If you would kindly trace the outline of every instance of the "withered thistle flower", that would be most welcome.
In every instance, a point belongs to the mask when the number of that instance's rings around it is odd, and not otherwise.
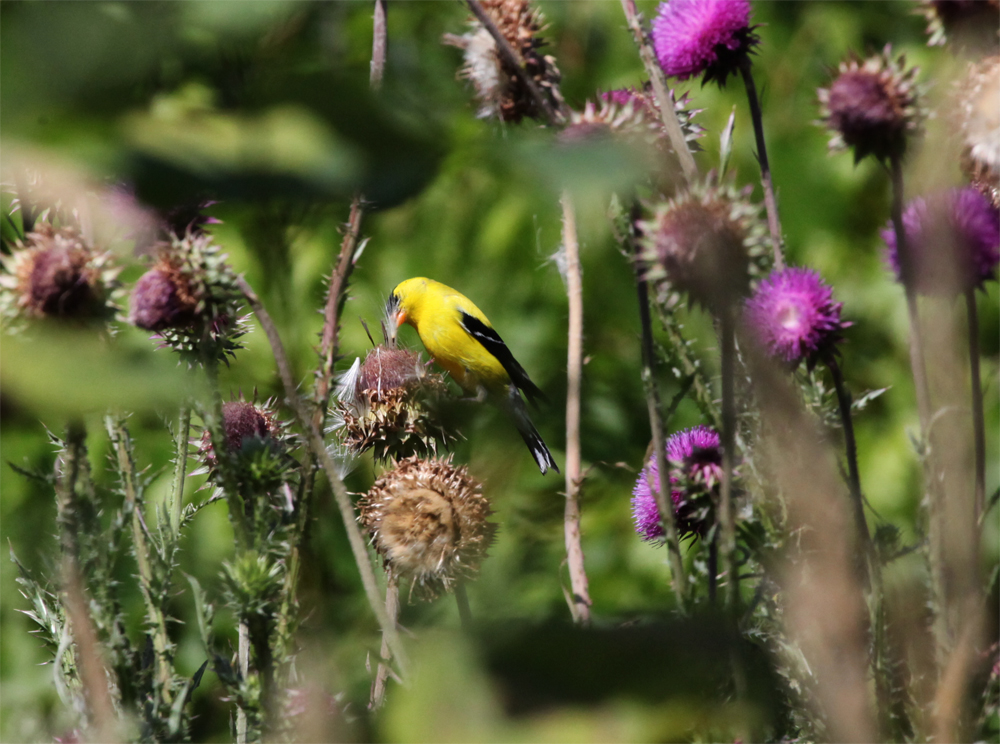
[[[662,291],[671,290],[686,294],[690,301],[714,313],[720,313],[725,305],[737,302],[749,291],[752,269],[755,274],[763,258],[766,231],[759,217],[760,208],[748,202],[750,187],[738,192],[726,185],[707,184],[696,186],[653,208],[651,218],[637,223],[641,235],[642,259],[648,268],[646,277]]]
[[[834,350],[836,344],[842,340],[842,331],[851,324],[840,319],[842,304],[833,300],[832,288],[824,283],[817,272],[805,268],[791,267],[772,274],[760,283],[752,297],[747,300],[744,318],[769,354],[795,367],[804,359],[811,370],[820,358]]]
[[[156,263],[138,282],[132,292],[130,319],[138,327],[156,331],[166,346],[178,351],[189,364],[204,362],[205,358],[226,362],[242,346],[236,341],[247,332],[247,317],[240,315],[242,296],[235,282],[235,274],[226,262],[226,257],[210,235],[200,232],[189,232],[183,237],[172,235],[169,243],[161,243]]]
[[[969,65],[968,73],[960,83],[958,100],[959,122],[963,143],[962,166],[974,187],[990,199],[996,207],[1000,207],[1000,56],[994,56]]]
[[[652,22],[651,35],[656,56],[666,76],[684,80],[704,73],[704,82],[717,81],[720,86],[724,85],[728,76],[737,72],[741,61],[758,41],[750,25],[750,0],[669,0],[659,4],[657,15]]]
[[[294,463],[289,453],[294,441],[285,423],[279,420],[274,410],[274,400],[269,400],[262,403],[246,401],[242,397],[222,404],[222,426],[225,436],[225,455],[239,484],[252,492],[271,493],[288,480]],[[191,474],[208,473],[210,482],[220,487],[223,482],[218,453],[213,445],[210,431],[206,429],[195,443],[198,449],[197,457],[203,464]]]
[[[919,11],[927,20],[928,45],[933,46],[955,43],[975,49],[986,49],[998,45],[1000,26],[1000,0],[922,0]]]
[[[15,330],[27,320],[44,318],[81,322],[111,320],[116,310],[113,299],[117,293],[120,268],[112,266],[110,253],[98,250],[88,244],[76,228],[68,226],[57,228],[45,222],[36,225],[36,229],[27,235],[23,243],[19,241],[11,254],[1,258],[4,272],[0,278],[0,312],[8,329]]]
[[[493,513],[488,500],[481,492],[481,485],[470,476],[465,467],[453,467],[450,459],[422,459],[415,456],[398,462],[393,469],[383,474],[359,502],[359,522],[371,537],[373,546],[382,557],[386,571],[396,577],[412,581],[410,592],[423,599],[431,599],[452,590],[455,582],[475,577],[498,528],[487,519]]]
[[[904,54],[892,61],[891,48],[888,44],[882,52],[862,61],[853,57],[840,64],[838,75],[829,88],[819,90],[818,95],[821,105],[822,122],[832,130],[830,149],[853,148],[856,163],[870,153],[880,160],[903,156],[907,145],[907,139],[917,131],[924,116],[919,106],[915,79],[919,70],[915,67],[907,68]]]
[[[476,18],[470,19],[470,31],[461,36],[445,35],[445,42],[464,50],[464,65],[459,74],[472,82],[479,104],[478,117],[483,118],[497,117],[502,121],[518,122],[525,117],[544,118],[525,84],[501,58],[495,41],[488,31]],[[482,0],[481,5],[513,50],[522,66],[556,110],[562,105],[562,97],[558,87],[561,76],[553,57],[543,54],[538,50],[546,44],[539,34],[543,27],[543,15],[526,0]]]
[[[439,374],[428,372],[418,355],[410,351],[379,346],[372,350],[362,364],[359,359],[339,381],[335,421],[331,430],[343,430],[344,444],[357,455],[372,448],[377,459],[400,458],[415,454],[426,455],[437,452],[438,443],[447,444],[452,438],[440,423],[436,414],[436,401],[447,393],[447,386]]]
[[[670,470],[671,498],[679,535],[683,537],[698,535],[704,536],[711,525],[713,512],[713,495],[722,479],[722,449],[718,433],[709,427],[701,425],[678,432],[667,439],[666,453]],[[661,542],[665,536],[655,495],[660,487],[657,459],[652,457],[650,462],[641,472],[633,490],[632,509],[636,532],[647,542]]]

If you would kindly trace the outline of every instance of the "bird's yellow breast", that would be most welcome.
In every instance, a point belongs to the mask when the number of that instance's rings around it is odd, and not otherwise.
[[[455,290],[434,280],[418,277],[401,282],[393,292],[399,299],[400,309],[405,315],[405,321],[415,327],[428,353],[468,392],[475,393],[480,386],[493,393],[502,393],[511,382],[501,363],[466,331],[462,324],[462,313],[471,315],[491,327],[487,318],[471,300]]]

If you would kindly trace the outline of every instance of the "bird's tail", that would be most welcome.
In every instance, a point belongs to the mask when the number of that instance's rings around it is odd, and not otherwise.
[[[551,453],[529,418],[526,407],[517,389],[512,386],[511,395],[508,399],[507,410],[515,426],[534,457],[542,474],[546,473],[549,468],[559,472],[558,468]]]

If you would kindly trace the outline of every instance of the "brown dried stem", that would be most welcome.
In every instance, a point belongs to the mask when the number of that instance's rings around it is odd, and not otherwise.
[[[380,653],[380,658],[372,688],[369,709],[374,711],[381,707],[384,701],[388,679],[391,672],[390,662],[391,658],[391,651],[387,637],[383,635]],[[400,606],[399,597],[398,578],[390,572],[387,583],[385,604],[387,617],[394,625],[397,623]]]
[[[377,90],[381,87],[387,55],[387,8],[388,0],[375,0],[373,23],[373,40],[372,57],[370,65],[370,85],[373,90]]]
[[[509,68],[525,85],[538,107],[544,114],[549,124],[558,124],[566,118],[563,112],[556,109],[544,94],[534,80],[525,70],[518,56],[478,0],[466,0],[468,7],[493,38],[497,46],[497,50],[500,56]]]
[[[238,276],[237,284],[256,315],[269,341],[286,394],[286,398],[306,436],[309,447],[326,474],[342,517],[369,604],[401,669],[405,669],[406,663],[395,626],[388,618],[362,535],[356,521],[352,504],[348,493],[319,431],[298,394],[286,353],[275,325],[258,297],[243,276]]]
[[[965,291],[969,340],[968,342],[971,377],[972,411],[974,430],[975,462],[975,516],[977,525],[982,517],[985,504],[985,439],[984,408],[980,367],[979,328],[977,307],[974,288]]]
[[[694,182],[698,177],[698,169],[690,150],[674,108],[674,102],[667,88],[665,77],[657,61],[651,44],[642,24],[641,17],[636,8],[635,0],[620,0],[629,26],[632,32],[659,106],[661,119],[673,149],[679,159],[684,176],[688,183]]]
[[[583,625],[589,625],[591,603],[582,547],[580,523],[581,454],[580,431],[580,412],[583,345],[583,304],[582,277],[579,256],[579,246],[573,201],[568,191],[564,191],[561,199],[563,211],[563,244],[565,249],[569,314],[568,341],[566,426],[566,454],[564,532],[572,594],[570,608],[574,621]]]

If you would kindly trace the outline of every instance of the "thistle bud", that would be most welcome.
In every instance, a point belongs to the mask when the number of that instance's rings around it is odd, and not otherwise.
[[[121,269],[110,266],[110,254],[92,248],[74,227],[56,228],[45,222],[27,235],[25,243],[18,242],[13,253],[1,259],[5,270],[0,279],[0,308],[8,322],[14,323],[28,319],[52,318],[65,321],[109,320],[117,309],[111,300],[118,287],[117,276]]]
[[[240,314],[242,296],[236,284],[235,274],[226,262],[226,257],[209,233],[189,232],[182,238],[172,235],[170,243],[160,243],[157,262],[136,284],[131,297],[130,321],[139,327],[155,331],[164,344],[178,352],[189,364],[202,363],[206,357],[225,362],[242,346],[236,341],[247,332],[246,316]]]
[[[882,52],[862,62],[854,57],[840,64],[838,75],[829,88],[818,90],[823,122],[834,132],[830,142],[831,149],[853,147],[856,163],[870,153],[880,160],[902,156],[906,148],[907,138],[917,132],[924,113],[919,109],[915,79],[919,68],[907,68],[902,55],[893,62],[889,45]]]
[[[685,293],[690,301],[718,314],[726,304],[735,302],[749,291],[752,262],[760,259],[764,242],[764,229],[759,217],[759,208],[748,202],[749,189],[738,194],[726,186],[707,185],[696,187],[654,208],[652,218],[638,223],[642,244],[642,258],[648,266],[647,278],[665,288]]]
[[[455,582],[475,576],[494,538],[497,526],[487,520],[492,513],[489,502],[481,492],[481,485],[470,476],[464,467],[455,468],[448,459],[421,459],[415,456],[397,463],[395,467],[381,476],[359,503],[359,522],[371,537],[372,544],[383,559],[386,572],[396,577],[409,579],[412,583],[410,593],[424,599],[430,599],[452,590]]]
[[[239,483],[250,492],[271,493],[288,480],[294,461],[289,454],[292,444],[292,437],[287,430],[287,424],[279,420],[275,414],[272,399],[263,403],[250,402],[240,399],[223,403],[222,409],[225,455]],[[218,453],[213,445],[211,432],[206,428],[197,442],[199,457],[204,465],[191,474],[207,473],[211,482],[221,486],[223,482]]]
[[[370,352],[362,364],[359,359],[339,382],[334,429],[344,429],[344,445],[357,454],[372,448],[377,459],[436,453],[438,443],[446,444],[453,439],[438,420],[436,403],[448,390],[441,375],[428,372],[417,354],[410,351],[379,346]]]
[[[922,0],[920,10],[927,21],[928,45],[935,46],[947,44],[969,48],[974,52],[995,49],[998,41],[998,19],[1000,19],[1000,0]]]

